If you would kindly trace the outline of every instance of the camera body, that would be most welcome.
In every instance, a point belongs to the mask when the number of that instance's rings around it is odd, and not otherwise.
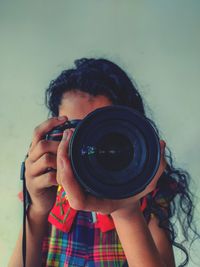
[[[47,133],[45,137],[48,140],[60,141],[64,130],[70,128],[76,128],[70,141],[69,148],[69,155],[73,171],[75,176],[78,181],[86,191],[100,198],[119,199],[130,197],[144,190],[154,177],[160,164],[160,146],[159,139],[154,128],[148,119],[136,111],[127,107],[114,105],[97,109],[89,114],[82,120],[75,120],[69,121]]]

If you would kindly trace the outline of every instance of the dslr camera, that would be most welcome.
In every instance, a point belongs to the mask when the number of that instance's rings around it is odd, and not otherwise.
[[[63,131],[70,128],[75,128],[74,132],[70,141],[69,148],[69,155],[73,171],[76,178],[83,188],[89,193],[101,198],[118,199],[126,198],[134,195],[144,190],[154,177],[160,164],[160,148],[159,139],[155,130],[150,121],[145,117],[133,109],[127,107],[114,105],[97,109],[89,114],[82,120],[71,120],[47,133],[45,137],[48,140],[60,141],[62,139]]]

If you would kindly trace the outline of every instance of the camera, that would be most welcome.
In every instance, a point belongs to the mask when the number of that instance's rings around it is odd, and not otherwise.
[[[114,105],[97,109],[90,113],[82,120],[71,120],[47,133],[45,137],[48,140],[60,141],[64,130],[70,128],[75,128],[74,132],[71,138],[69,146],[69,155],[73,171],[75,176],[78,181],[87,192],[101,198],[118,199],[126,198],[134,195],[144,190],[154,177],[158,169],[160,162],[160,146],[159,139],[156,132],[149,119],[133,109],[128,107]]]

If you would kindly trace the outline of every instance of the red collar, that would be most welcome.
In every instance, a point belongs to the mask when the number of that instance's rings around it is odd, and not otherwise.
[[[64,232],[69,232],[72,226],[74,220],[78,211],[70,207],[67,199],[66,196],[65,192],[61,186],[58,190],[56,201],[49,215],[48,220],[50,223],[60,230]],[[115,228],[113,221],[110,215],[104,215],[97,213],[96,214],[96,222],[93,223],[96,228],[100,228],[102,232],[106,232],[111,230]],[[142,212],[146,206],[146,204],[145,197],[142,202],[141,208]]]

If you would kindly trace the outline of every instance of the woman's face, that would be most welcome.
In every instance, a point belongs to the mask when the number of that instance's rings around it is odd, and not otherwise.
[[[68,120],[78,119],[82,119],[91,112],[98,108],[104,107],[112,105],[112,103],[107,97],[102,95],[96,96],[95,97],[90,95],[91,94],[86,93],[76,90],[77,91],[72,91],[64,93],[62,99],[61,103],[59,107],[59,116],[67,116]]]

